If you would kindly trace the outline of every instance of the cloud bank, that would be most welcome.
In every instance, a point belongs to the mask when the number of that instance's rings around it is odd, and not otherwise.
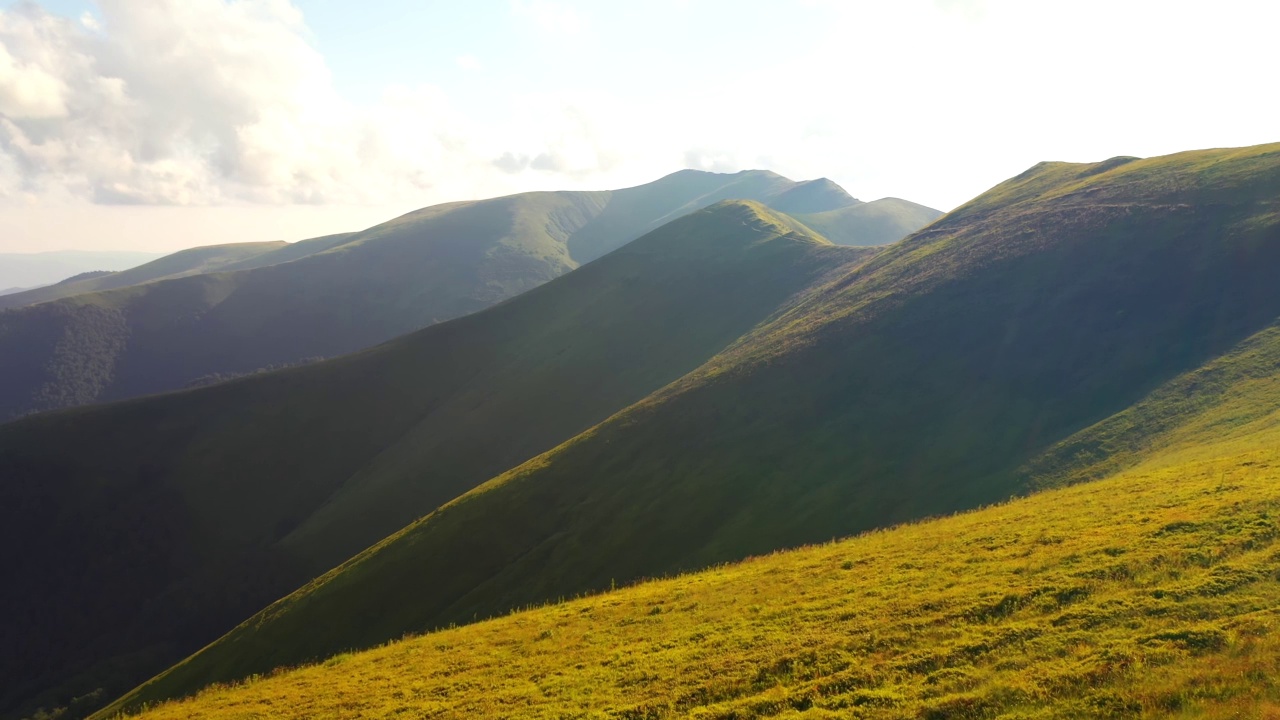
[[[32,203],[79,199],[102,204],[198,205],[237,202],[280,204],[387,203],[428,190],[434,178],[471,169],[479,162],[446,98],[430,86],[389,89],[376,107],[354,107],[336,93],[323,58],[308,42],[301,14],[286,0],[101,0],[102,24],[87,15],[78,22],[50,14],[30,3],[0,14],[0,194]]]

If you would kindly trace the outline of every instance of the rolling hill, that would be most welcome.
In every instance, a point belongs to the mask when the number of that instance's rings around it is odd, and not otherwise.
[[[441,321],[469,314],[521,293],[599,257],[669,221],[723,199],[778,200],[791,207],[839,209],[859,203],[829,182],[797,183],[767,171],[748,171],[727,175],[684,170],[649,184],[617,191],[533,193],[426,208],[356,234],[260,248],[266,252],[223,265],[199,265],[200,249],[165,258],[137,271],[78,282],[76,288],[156,279],[158,272],[216,271],[94,292],[0,312],[0,420],[32,412],[133,397],[355,351]],[[860,244],[857,222],[831,235],[838,244]],[[882,240],[878,224],[869,220],[867,233]],[[30,295],[60,293],[56,286]]]
[[[200,247],[183,250],[122,271],[82,273],[51,285],[0,297],[0,309],[19,307],[82,294],[131,286],[154,281],[204,273],[260,267],[296,259],[335,246],[351,234],[347,233],[291,243],[281,241],[273,242],[241,243]]]
[[[473,717],[770,718],[1059,718],[1104,717],[1267,718],[1280,711],[1280,618],[1274,602],[1280,590],[1280,380],[1280,333],[1273,327],[1224,359],[1170,383],[1135,407],[1161,408],[1162,428],[1145,433],[1148,444],[1126,468],[1101,479],[975,511],[520,612],[490,621],[440,631],[228,687],[209,688],[191,700],[161,705],[139,715],[146,720],[177,718]],[[1223,429],[1223,417],[1249,417]],[[1099,472],[1097,463],[1084,463],[1075,469]]]
[[[1173,402],[1151,392],[1224,356],[1280,318],[1280,201],[1280,144],[1089,164],[1045,163],[1032,168],[816,290],[688,375],[586,432],[471,491],[276,603],[125,701],[183,696],[212,681],[231,680],[562,597],[985,504],[1030,491],[1083,452],[1148,442],[1125,434],[1125,412],[1143,414]],[[1091,428],[1100,434],[1092,441],[1076,434]]]
[[[793,228],[794,221],[755,205],[727,203],[682,218],[584,267],[499,305],[343,358],[169,395],[32,416],[0,427],[0,555],[10,593],[0,594],[0,671],[6,678],[1,706],[7,714],[90,694],[79,707],[105,702],[225,632],[254,611],[493,475],[553,447],[695,368],[822,280],[870,257],[876,251],[839,247]]]

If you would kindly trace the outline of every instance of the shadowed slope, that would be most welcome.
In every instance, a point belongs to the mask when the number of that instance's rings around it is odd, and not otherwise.
[[[131,699],[184,694],[210,681],[231,679],[564,595],[609,587],[612,582],[682,570],[1002,499],[1027,488],[1019,466],[1067,436],[1134,403],[1162,383],[1211,359],[1280,317],[1280,205],[1280,145],[1207,151],[1123,163],[1043,164],[1000,186],[823,288],[679,381],[563,445],[489,482],[264,611]]]
[[[871,254],[791,231],[784,220],[757,205],[725,204],[679,220],[583,268],[498,306],[347,357],[191,391],[106,406],[39,415],[0,427],[0,546],[8,586],[23,592],[0,596],[0,670],[6,678],[4,706],[69,697],[103,686],[115,695],[219,635],[271,600],[482,481],[561,442],[690,371],[825,276]]]

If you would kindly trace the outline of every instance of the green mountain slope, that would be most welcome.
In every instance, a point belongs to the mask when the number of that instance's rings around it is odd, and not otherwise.
[[[1280,318],[1280,203],[1280,145],[1093,164],[1045,163],[1014,178],[827,285],[672,385],[581,435],[476,489],[259,614],[152,687],[150,698],[184,694],[209,681],[232,679],[549,599],[674,572],[1001,500],[1036,485],[1023,467],[1073,434],[1125,409],[1162,384],[1211,360]]]
[[[100,407],[42,414],[0,427],[0,562],[13,593],[0,594],[0,672],[5,676],[3,709],[51,705],[105,687],[102,703],[208,642],[262,606],[462,492],[574,435],[692,370],[820,280],[870,256],[870,250],[843,248],[791,230],[786,219],[755,205],[729,203],[685,217],[585,267],[491,309],[441,324],[355,355],[195,390]]]
[[[192,248],[174,253],[126,270],[109,273],[85,273],[51,285],[0,298],[0,309],[19,307],[81,294],[126,287],[143,283],[204,273],[264,266],[293,259],[331,247],[350,234],[343,234],[293,243],[277,242],[240,243]]]
[[[354,235],[297,243],[198,275],[80,295],[0,313],[0,420],[35,411],[127,398],[358,350],[437,322],[468,314],[524,292],[602,255],[675,218],[729,197],[768,201],[804,185],[765,171],[747,171],[731,175],[684,171],[642,186],[610,192],[531,193],[482,201],[446,204],[417,211]],[[848,202],[847,193],[830,191],[810,201]],[[86,282],[133,282],[123,273]],[[175,255],[152,265],[177,262]]]
[[[922,228],[943,215],[937,210],[896,198],[885,198],[878,200],[825,211],[794,214],[798,219],[834,243],[846,245],[881,245],[891,243]]]
[[[94,271],[115,271],[128,269],[160,257],[162,253],[119,251],[50,251],[34,253],[0,253],[0,287],[27,288],[56,283],[82,273]]]
[[[1096,482],[1047,492],[976,511],[549,606],[412,639],[229,687],[218,687],[141,714],[143,718],[463,717],[950,718],[1266,718],[1280,710],[1280,636],[1275,598],[1280,591],[1280,363],[1280,333],[1273,326],[1223,358],[1169,383],[1134,407],[1148,409],[1178,398],[1127,469]],[[1250,418],[1223,426],[1223,417]],[[1105,422],[1134,428],[1120,417]]]

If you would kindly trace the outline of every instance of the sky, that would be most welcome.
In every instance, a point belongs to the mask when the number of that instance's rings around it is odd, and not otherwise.
[[[364,228],[428,204],[534,190],[615,188],[636,185],[688,167],[721,172],[765,167],[797,180],[828,176],[864,201],[892,195],[948,210],[1041,160],[1085,161],[1280,141],[1274,30],[1280,26],[1280,2],[1266,1],[1030,0],[576,0],[48,0],[37,2],[0,1],[0,253],[92,248],[166,251],[212,243],[302,238]]]

